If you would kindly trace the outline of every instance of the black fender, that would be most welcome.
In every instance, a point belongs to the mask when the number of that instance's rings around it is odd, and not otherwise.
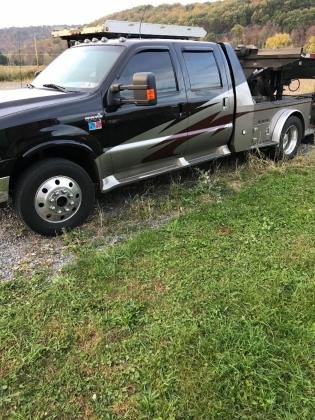
[[[95,184],[100,185],[101,180],[97,164],[96,163],[96,159],[98,155],[88,144],[73,140],[63,140],[60,139],[56,140],[48,140],[33,147],[24,152],[18,159],[16,159],[12,176],[12,182],[15,182],[23,171],[29,166],[37,162],[42,159],[54,158],[64,158],[72,161],[78,164],[86,170]]]
[[[27,158],[39,153],[43,151],[47,151],[49,149],[54,149],[58,148],[61,149],[66,147],[68,148],[72,148],[75,150],[79,150],[83,151],[88,154],[94,161],[97,157],[97,153],[88,145],[74,140],[63,140],[57,139],[59,140],[49,140],[43,143],[41,143],[29,149],[22,154],[22,158]]]

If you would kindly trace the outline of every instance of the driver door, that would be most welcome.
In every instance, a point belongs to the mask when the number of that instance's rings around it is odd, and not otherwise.
[[[135,176],[153,171],[162,166],[166,166],[177,158],[176,148],[187,138],[187,126],[184,120],[187,101],[180,68],[172,56],[171,51],[168,47],[155,47],[138,49],[127,58],[127,63],[120,76],[113,82],[126,85],[132,84],[133,74],[141,72],[151,72],[155,74],[157,83],[157,106],[138,106],[131,104],[123,105],[113,112],[106,115],[106,131],[110,144],[115,145],[109,150],[115,174],[121,177]],[[128,99],[132,99],[133,92],[125,91],[120,95]]]

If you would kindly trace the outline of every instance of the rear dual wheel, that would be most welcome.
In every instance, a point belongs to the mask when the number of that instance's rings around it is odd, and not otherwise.
[[[93,182],[87,172],[80,166],[66,159],[55,158],[44,160],[28,168],[22,175],[16,186],[14,197],[15,206],[21,218],[29,228],[38,233],[49,236],[59,234],[68,229],[73,228],[83,223],[93,209],[95,197],[95,190]]]
[[[298,150],[300,146],[303,135],[303,126],[301,120],[295,116],[289,117],[284,126],[281,134],[279,144],[275,147],[273,155],[276,160],[285,160],[292,159],[296,155]]]

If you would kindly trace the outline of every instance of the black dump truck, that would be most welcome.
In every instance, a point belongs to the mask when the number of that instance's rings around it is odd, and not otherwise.
[[[311,133],[310,125],[312,98],[308,96],[287,96],[283,94],[285,81],[274,72],[266,75],[257,68],[246,75],[235,50],[228,44],[198,41],[206,35],[203,28],[157,25],[110,21],[105,23],[104,28],[90,36],[83,33],[58,33],[62,37],[68,40],[70,48],[64,52],[36,77],[27,88],[0,92],[0,202],[5,202],[11,197],[18,212],[26,225],[34,231],[46,235],[54,235],[80,224],[85,220],[93,208],[96,191],[105,193],[111,189],[160,174],[238,152],[261,148],[269,148],[276,158],[292,159],[304,137]]]

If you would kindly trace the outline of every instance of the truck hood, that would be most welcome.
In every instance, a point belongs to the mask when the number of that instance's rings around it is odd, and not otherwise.
[[[26,88],[21,89],[7,90],[0,91],[0,118],[6,117],[15,114],[37,108],[42,107],[46,105],[51,105],[54,103],[59,102],[74,96],[78,94],[71,92],[67,93],[61,92],[50,89]]]

